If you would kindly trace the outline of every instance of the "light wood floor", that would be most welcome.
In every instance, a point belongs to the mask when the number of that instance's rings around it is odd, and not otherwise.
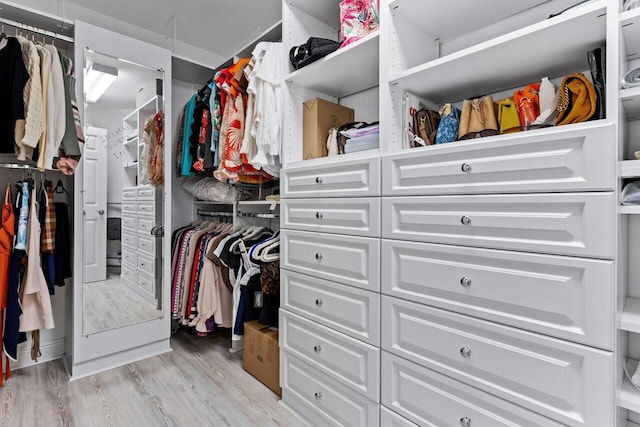
[[[155,306],[128,288],[122,283],[119,275],[109,274],[106,281],[83,283],[83,334],[86,335],[118,328],[156,319],[162,317],[162,310],[157,310]]]
[[[69,383],[61,360],[50,362],[16,371],[11,379],[0,390],[0,427],[61,426],[132,426],[136,427],[177,426],[191,427],[246,426],[302,426],[300,422],[278,403],[279,397],[242,369],[242,353],[228,353],[229,336],[198,338],[179,332],[172,342],[173,352],[128,365]]]

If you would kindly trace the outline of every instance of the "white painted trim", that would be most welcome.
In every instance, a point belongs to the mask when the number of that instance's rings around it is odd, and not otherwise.
[[[54,360],[61,358],[65,355],[65,338],[61,337],[50,341],[46,343],[41,343],[40,350],[42,355],[38,360],[38,362],[33,361],[30,356],[31,348],[31,340],[21,344],[18,347],[18,362],[11,362],[11,370],[16,370]]]

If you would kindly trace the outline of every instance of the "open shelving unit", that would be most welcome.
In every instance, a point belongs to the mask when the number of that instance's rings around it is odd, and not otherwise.
[[[640,87],[633,87],[635,88],[622,89],[620,95],[623,107],[624,107],[626,114],[628,120],[635,120],[640,119]]]
[[[135,136],[129,139],[123,140],[123,147],[125,151],[125,157],[123,165],[124,172],[123,183],[124,187],[132,187],[140,184],[139,176],[140,172],[139,167],[144,147],[143,137],[145,121],[162,109],[162,96],[155,95],[141,105],[129,114],[123,118],[123,127],[135,130]]]

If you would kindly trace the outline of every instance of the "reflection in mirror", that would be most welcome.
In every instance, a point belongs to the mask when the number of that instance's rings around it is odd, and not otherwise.
[[[162,224],[162,176],[155,176],[153,171],[162,169],[161,142],[163,131],[163,72],[91,51],[86,49],[84,61],[84,109],[86,142],[83,163],[84,260],[83,271],[83,336],[162,318],[160,250],[162,245],[162,237],[153,227]]]

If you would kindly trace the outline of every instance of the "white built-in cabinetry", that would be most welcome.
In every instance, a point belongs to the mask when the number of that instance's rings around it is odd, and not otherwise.
[[[640,162],[628,161],[640,147],[640,92],[636,89],[620,90],[619,77],[630,67],[638,65],[640,9],[622,13],[622,0],[595,0],[548,18],[577,2],[572,0],[514,2],[499,0],[486,1],[380,0],[381,31],[285,77],[284,166],[282,177],[282,225],[281,381],[284,403],[313,425],[454,426],[623,426],[640,420],[640,393],[622,378],[625,359],[640,359],[640,268],[633,261],[640,249],[637,239],[640,216],[638,207],[620,207],[618,198],[624,178],[640,177]],[[607,44],[607,119],[417,149],[406,149],[404,100],[407,92],[431,107],[489,94],[498,99],[546,76],[558,84],[564,75],[578,71],[590,76],[586,51]],[[381,150],[307,161],[302,158],[302,102],[318,96],[359,109],[353,93],[373,86],[379,95]],[[286,52],[312,35],[336,39],[338,1],[283,1],[283,39]],[[370,74],[372,63],[380,70],[376,81]]]

